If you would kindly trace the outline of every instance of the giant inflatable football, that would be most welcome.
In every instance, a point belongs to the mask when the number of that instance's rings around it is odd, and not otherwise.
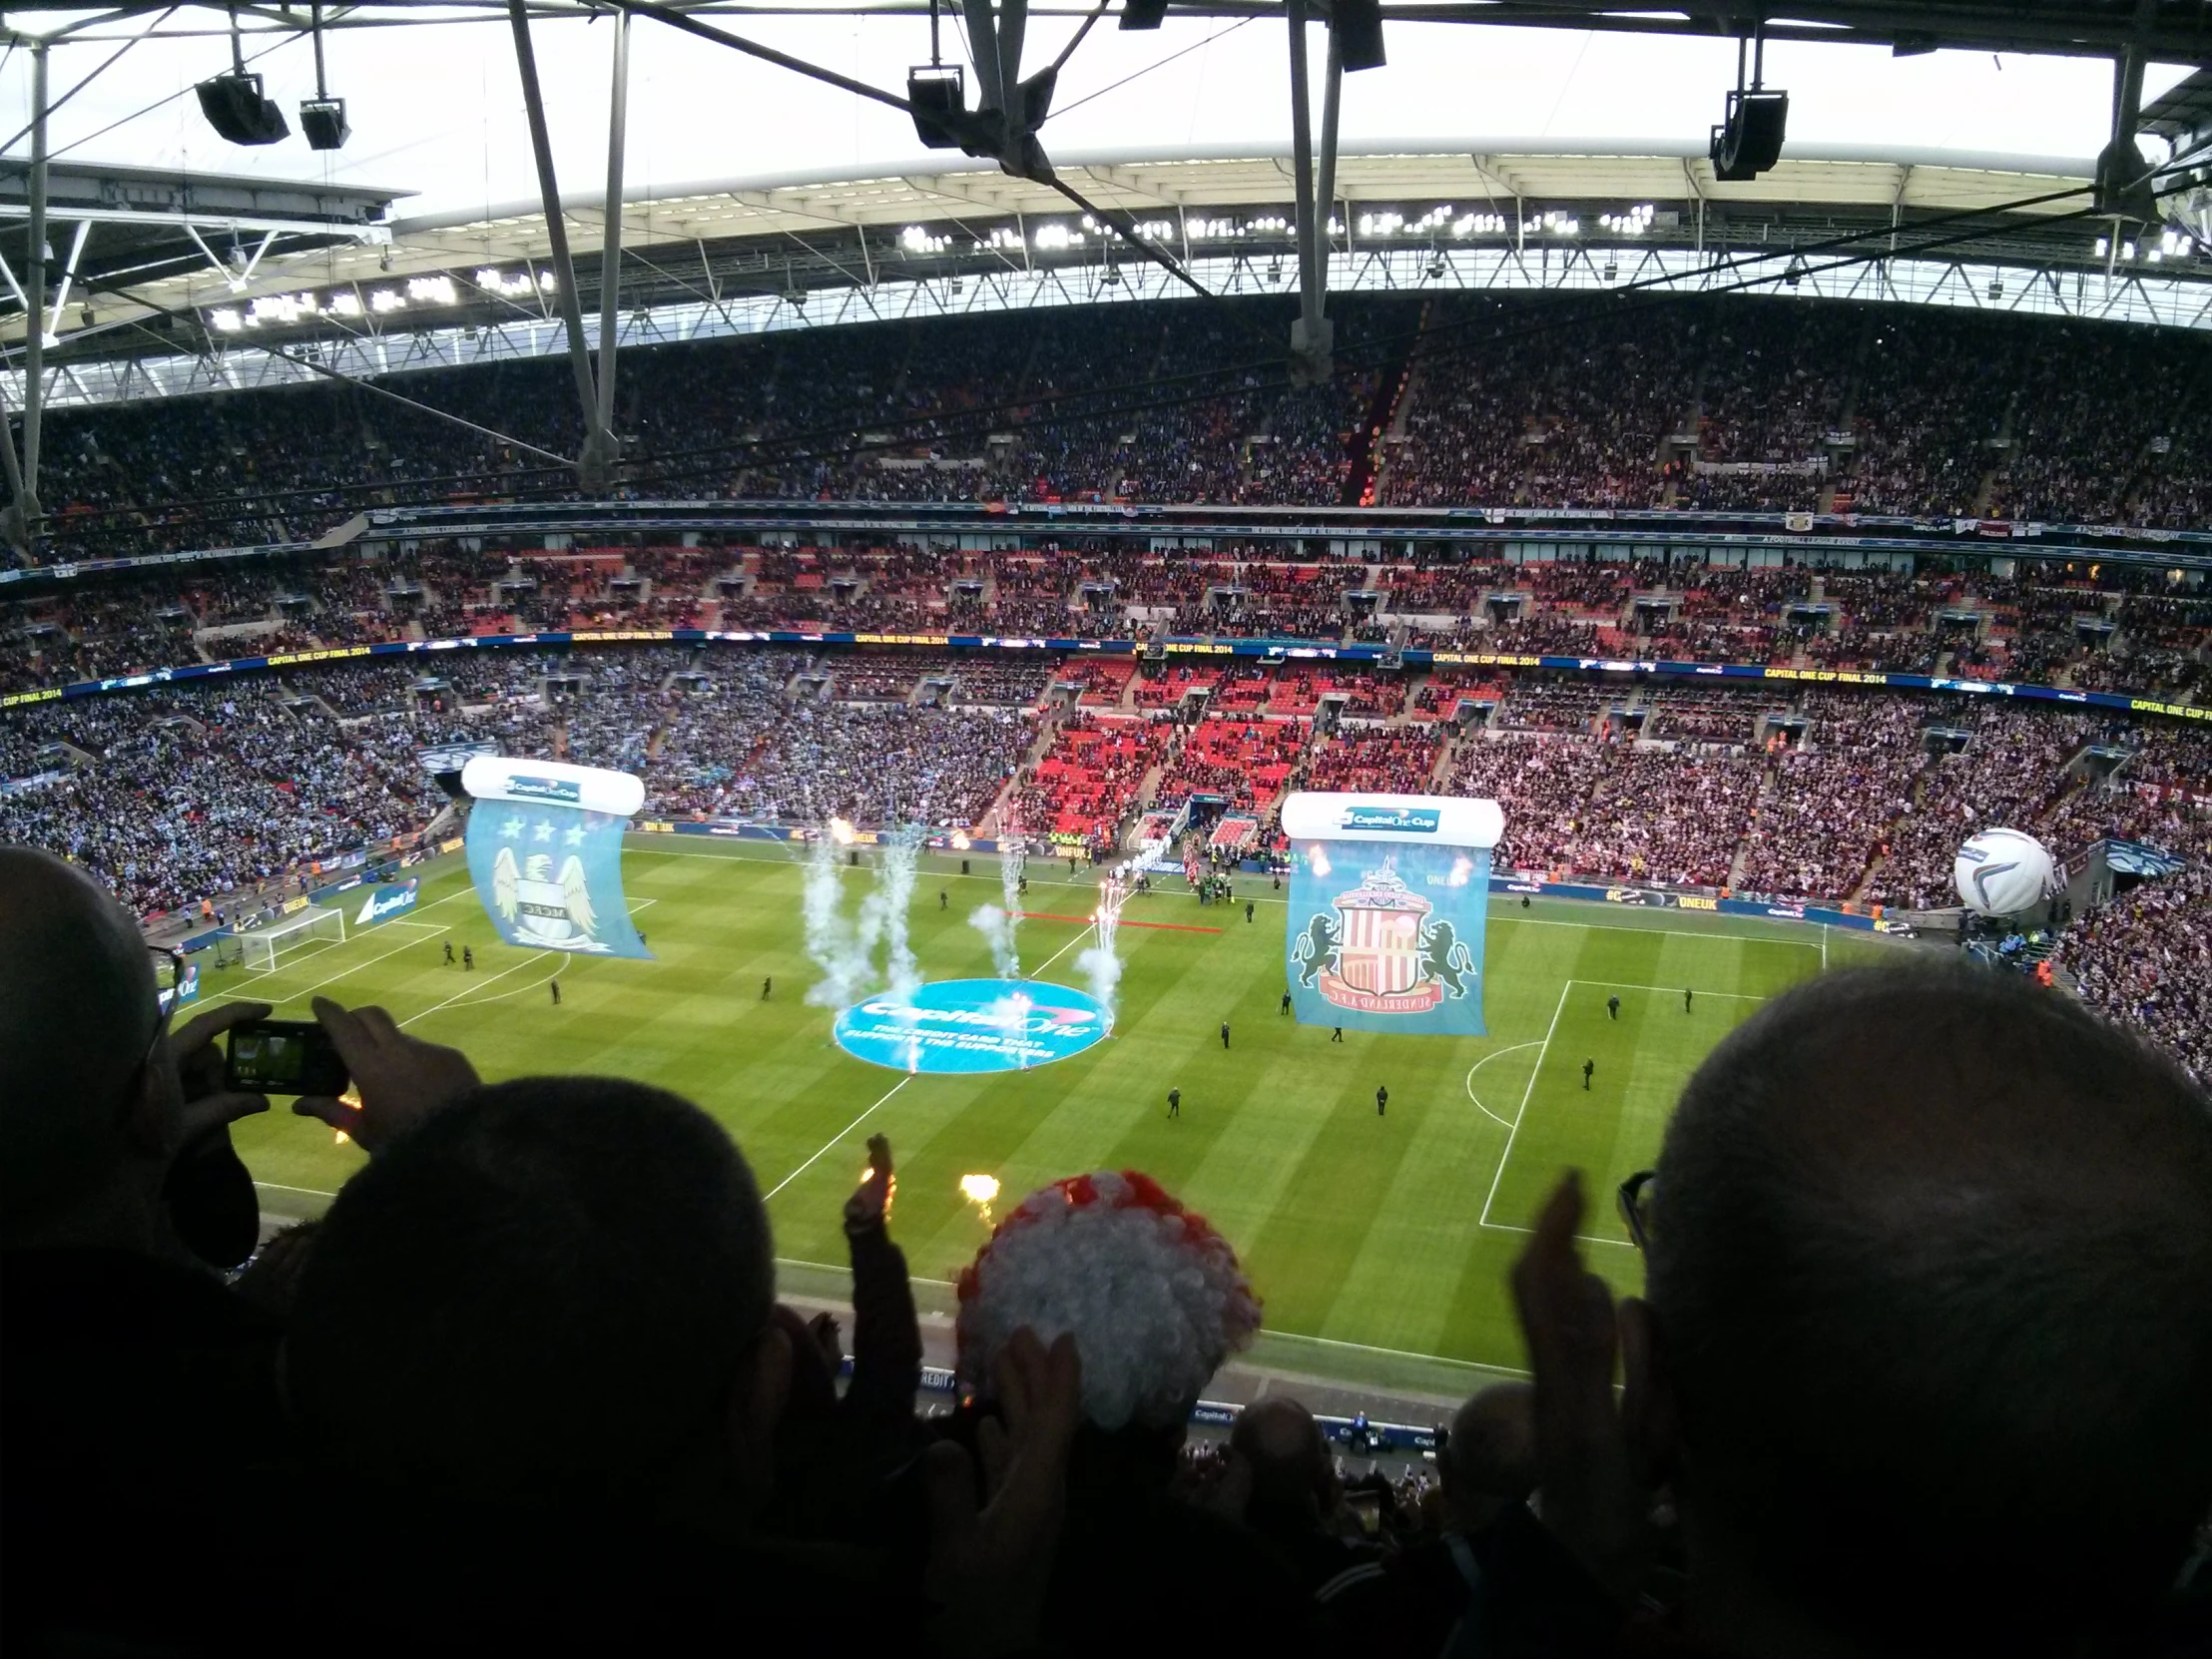
[[[1971,836],[1958,850],[1953,865],[1953,883],[1965,906],[1978,914],[1996,917],[2012,915],[2027,910],[2045,898],[2056,886],[2055,864],[2046,848],[2031,835],[2009,829],[1991,829]]]

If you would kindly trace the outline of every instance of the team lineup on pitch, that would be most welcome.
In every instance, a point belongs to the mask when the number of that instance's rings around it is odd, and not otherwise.
[[[867,1134],[888,1134],[900,1157],[899,1232],[918,1278],[948,1281],[988,1233],[988,1209],[962,1192],[962,1177],[988,1173],[1011,1196],[1074,1168],[1143,1168],[1179,1189],[1235,1242],[1267,1303],[1267,1329],[1303,1368],[1328,1376],[1378,1354],[1509,1370],[1521,1363],[1501,1273],[1540,1197],[1563,1166],[1579,1166],[1601,1192],[1649,1162],[1679,1087],[1705,1053],[1763,1000],[1848,954],[1896,947],[1795,925],[1492,899],[1486,967],[1487,1037],[1385,1037],[1300,1025],[1282,1014],[1284,897],[1265,875],[1237,876],[1233,903],[1202,906],[1174,880],[1129,898],[1117,1011],[1109,1035],[1068,971],[1088,934],[1095,871],[1032,863],[1021,1016],[1050,1062],[968,1070],[1007,993],[960,901],[999,884],[995,864],[963,877],[950,859],[924,859],[907,921],[929,977],[914,1001],[938,1016],[919,1022],[864,998],[838,1013],[804,1001],[812,970],[793,924],[804,873],[793,848],[721,844],[681,849],[635,835],[623,857],[630,912],[651,934],[652,961],[587,959],[500,944],[459,868],[432,868],[413,912],[336,942],[311,944],[271,971],[222,970],[205,985],[207,999],[256,998],[301,1014],[312,996],[382,1004],[413,1034],[464,1048],[488,1078],[551,1070],[625,1074],[695,1098],[732,1131],[769,1196],[780,1258],[802,1270],[841,1263],[838,1211]],[[358,1162],[319,1125],[275,1114],[241,1124],[238,1139],[273,1213],[313,1213]],[[1627,1274],[1633,1253],[1607,1205],[1584,1224],[1599,1272]],[[933,1026],[944,1067],[910,1066],[916,1023]],[[470,951],[474,969],[445,965],[445,944]],[[844,872],[856,894],[869,872]]]

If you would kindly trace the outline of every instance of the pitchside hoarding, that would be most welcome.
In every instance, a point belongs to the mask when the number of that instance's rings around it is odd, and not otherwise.
[[[1491,852],[1502,836],[1502,811],[1495,802],[1431,797],[1297,792],[1286,798],[1281,817],[1293,863],[1285,963],[1295,1014],[1301,1023],[1400,1034],[1484,1035],[1481,980]]]
[[[409,877],[398,881],[362,884],[346,895],[344,905],[350,911],[349,926],[356,932],[413,909],[417,901],[419,883],[417,878]]]

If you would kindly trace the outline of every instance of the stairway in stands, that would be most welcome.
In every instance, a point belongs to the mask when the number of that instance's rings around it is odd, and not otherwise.
[[[1351,463],[1338,504],[1345,506],[1370,506],[1375,503],[1377,476],[1382,436],[1391,426],[1393,415],[1411,380],[1412,342],[1394,351],[1383,366],[1373,401],[1362,424],[1349,443]],[[1433,299],[1424,302],[1420,320],[1412,337],[1415,342],[1426,329]]]

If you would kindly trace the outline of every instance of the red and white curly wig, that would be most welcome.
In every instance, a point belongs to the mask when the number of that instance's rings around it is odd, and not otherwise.
[[[966,1388],[987,1392],[993,1362],[1013,1333],[1026,1325],[1047,1345],[1063,1332],[1073,1333],[1082,1362],[1084,1413],[1093,1424],[1112,1431],[1131,1423],[1160,1427],[1179,1421],[1223,1361],[1247,1345],[1261,1324],[1261,1306],[1226,1240],[1141,1172],[1098,1172],[1063,1179],[1032,1193],[995,1228],[993,1236],[959,1277],[957,1330],[960,1380]]]

